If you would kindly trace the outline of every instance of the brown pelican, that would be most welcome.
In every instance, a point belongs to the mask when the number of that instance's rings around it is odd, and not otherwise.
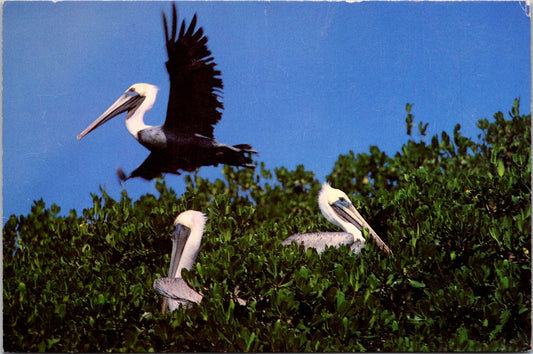
[[[360,253],[365,244],[365,240],[362,234],[363,226],[369,230],[369,234],[373,237],[380,248],[387,253],[392,253],[389,248],[363,218],[353,205],[347,195],[339,189],[332,188],[326,181],[322,186],[318,199],[319,207],[324,217],[332,223],[342,228],[345,232],[331,232],[300,234],[292,235],[282,242],[283,245],[288,245],[293,242],[303,244],[305,248],[315,248],[319,254],[323,252],[326,246],[333,247],[337,247],[340,245],[350,245],[353,253]]]
[[[173,311],[181,307],[188,307],[194,303],[200,303],[202,296],[190,287],[181,277],[182,269],[191,269],[199,250],[205,226],[206,218],[204,214],[200,212],[192,210],[188,210],[178,215],[174,223],[173,245],[168,277],[156,279],[153,285],[155,290],[166,298],[163,303],[163,313],[167,310]]]
[[[177,12],[173,3],[171,34],[164,13],[163,20],[168,58],[166,65],[170,80],[170,92],[165,123],[161,126],[149,126],[144,123],[143,116],[154,104],[158,89],[153,85],[142,83],[132,85],[99,117],[77,136],[78,140],[93,130],[119,114],[126,112],[126,126],[131,135],[151,152],[145,161],[127,177],[119,167],[118,174],[122,181],[137,176],[149,180],[167,173],[179,174],[179,170],[191,172],[202,166],[225,164],[254,168],[250,155],[256,153],[249,144],[228,145],[217,142],[213,135],[214,126],[221,118],[222,102],[218,99],[223,87],[220,71],[216,70],[214,60],[207,46],[207,40],[201,27],[195,30],[197,19],[195,14],[187,30],[183,19],[178,35],[177,28]]]
[[[204,296],[191,288],[181,276],[182,269],[191,269],[199,250],[206,221],[206,217],[203,213],[192,210],[188,210],[178,215],[174,223],[175,229],[173,237],[173,244],[171,260],[168,277],[156,279],[153,284],[154,290],[165,297],[163,303],[162,312],[173,311],[182,307],[186,308],[190,307],[194,303],[199,304]],[[237,302],[242,305],[246,304],[245,300],[237,298]]]

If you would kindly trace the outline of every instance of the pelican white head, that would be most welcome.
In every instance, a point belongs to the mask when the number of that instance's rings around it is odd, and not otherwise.
[[[363,227],[368,229],[370,236],[372,236],[378,245],[385,253],[392,254],[392,252],[388,246],[383,242],[379,236],[365,220],[353,205],[347,195],[339,189],[333,188],[325,181],[319,194],[319,206],[322,213],[326,219],[342,228],[347,232],[353,234],[355,241],[359,240],[365,242],[362,232]]]
[[[319,207],[324,217],[332,223],[340,227],[345,231],[353,235],[355,240],[366,241],[361,233],[364,221],[351,202],[348,196],[341,190],[333,188],[326,182],[324,182],[318,198]]]
[[[206,218],[204,214],[198,211],[189,210],[178,215],[174,222],[173,251],[172,249],[171,264],[169,270],[169,277],[174,278],[181,278],[181,272],[183,268],[190,270],[192,267],[200,247],[204,229],[205,228]]]
[[[158,88],[154,85],[143,83],[138,83],[129,87],[106,111],[77,136],[78,141],[93,130],[102,125],[106,122],[122,113],[127,111],[126,124],[129,132],[137,139],[137,134],[140,130],[145,129],[150,126],[145,125],[143,119],[144,113],[151,109],[156,99]]]

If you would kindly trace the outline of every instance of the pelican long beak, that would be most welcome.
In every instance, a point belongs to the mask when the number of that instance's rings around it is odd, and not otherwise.
[[[333,209],[337,214],[341,218],[345,221],[352,224],[359,230],[362,232],[363,227],[369,229],[369,234],[373,237],[380,248],[386,253],[392,253],[390,249],[381,239],[378,235],[364,219],[353,205],[349,201],[345,200],[338,200],[331,205]]]
[[[173,243],[168,278],[165,279],[172,279],[177,277],[177,273],[180,260],[186,243],[190,235],[191,229],[181,224],[177,224],[174,231],[173,238]],[[163,299],[162,308],[162,313],[165,313],[168,309],[168,295],[163,292],[159,291],[161,288],[161,283],[156,287],[154,282],[154,288],[163,295],[166,297]]]
[[[176,224],[173,239],[173,246],[171,260],[168,277],[173,278],[178,277],[178,267],[183,251],[191,232],[190,228],[181,224]]]
[[[83,131],[77,136],[78,141],[90,132],[111,119],[116,116],[137,106],[143,101],[144,97],[135,92],[128,91],[122,95],[99,117],[93,122]]]

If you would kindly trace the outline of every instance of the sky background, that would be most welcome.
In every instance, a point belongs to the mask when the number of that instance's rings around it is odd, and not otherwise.
[[[475,123],[482,118],[490,118],[498,111],[509,112],[515,98],[521,98],[521,113],[531,113],[530,24],[522,2],[372,2],[355,3],[325,2],[178,2],[178,15],[189,22],[195,12],[209,40],[208,44],[224,80],[223,100],[225,107],[222,119],[215,128],[216,140],[229,144],[250,143],[259,153],[256,161],[265,163],[267,169],[284,166],[292,170],[301,163],[321,181],[330,173],[339,154],[368,152],[371,144],[392,155],[407,141],[405,125],[405,103],[414,103],[415,122],[429,122],[427,141],[444,130],[451,134],[456,123],[461,123],[463,135],[476,139],[479,133]],[[146,193],[156,194],[155,181],[129,180],[121,187],[115,170],[121,166],[128,174],[145,160],[149,152],[131,137],[124,125],[124,115],[117,117],[77,142],[76,137],[133,83],[148,82],[161,88],[154,106],[145,117],[146,124],[157,125],[164,123],[169,88],[161,11],[171,12],[170,2],[10,2],[3,3],[3,222],[12,214],[29,214],[34,201],[43,198],[49,208],[54,203],[60,206],[62,215],[93,206],[91,193],[99,193],[100,185],[117,200],[123,187],[134,200]],[[179,195],[185,191],[184,176],[167,175],[166,181]],[[199,176],[213,180],[221,176],[220,167],[201,167]]]

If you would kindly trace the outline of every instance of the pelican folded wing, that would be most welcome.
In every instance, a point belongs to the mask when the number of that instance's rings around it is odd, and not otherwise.
[[[174,300],[184,300],[195,303],[200,303],[202,299],[202,295],[197,292],[188,285],[184,279],[180,278],[171,278],[166,277],[162,278],[155,279],[153,286],[155,291],[164,296],[170,298]]]
[[[313,248],[317,250],[318,254],[320,254],[325,250],[326,246],[331,247],[337,247],[341,245],[351,245],[354,241],[353,235],[343,232],[324,232],[322,233],[296,234],[289,237],[282,242],[282,245],[289,245],[294,242],[298,244],[302,244],[306,249]]]

